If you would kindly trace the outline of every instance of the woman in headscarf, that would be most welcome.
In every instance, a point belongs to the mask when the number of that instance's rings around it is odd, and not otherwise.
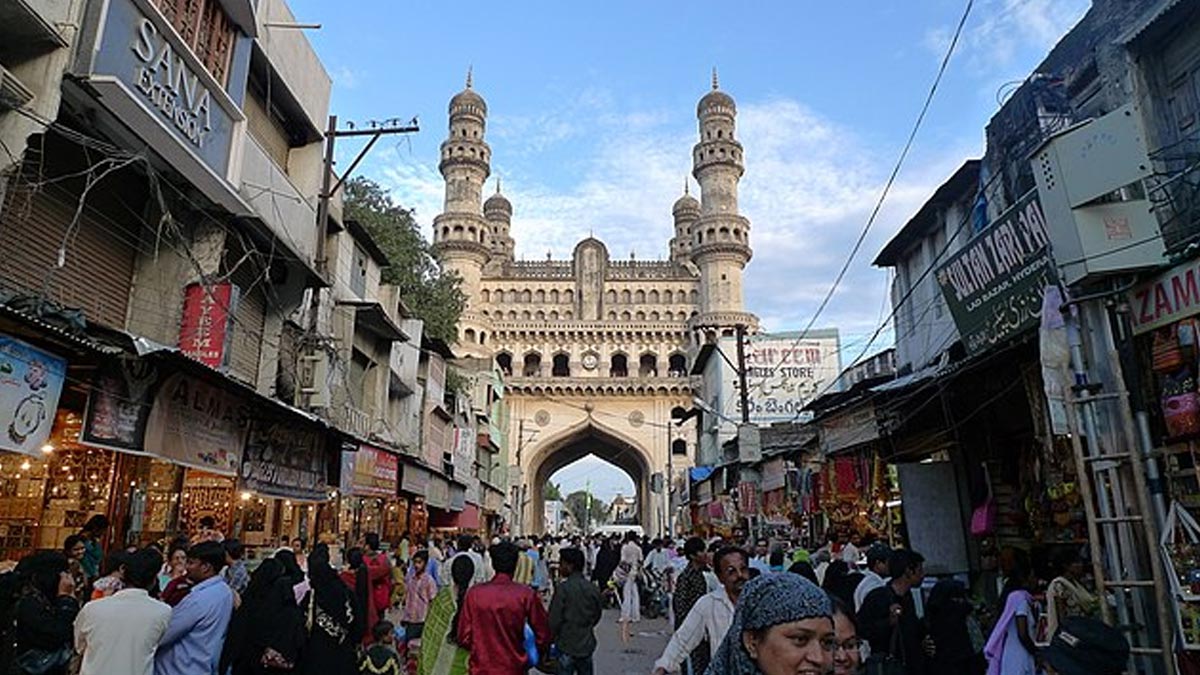
[[[310,589],[309,581],[305,573],[299,566],[296,555],[293,551],[287,548],[281,548],[274,553],[273,558],[280,563],[283,569],[283,577],[290,582],[293,588],[293,596],[296,603],[300,603]]]
[[[973,615],[973,608],[967,596],[967,590],[963,582],[953,579],[942,579],[934,586],[925,605],[929,634],[934,644],[934,654],[930,662],[931,673],[961,673],[965,675],[980,675],[986,670],[986,663],[982,655],[983,639],[979,624]]]
[[[328,547],[319,544],[308,557],[310,589],[301,604],[309,637],[304,654],[295,672],[299,675],[328,675],[332,673],[353,673],[357,671],[356,651],[363,628],[364,611],[331,566]]]
[[[369,570],[366,565],[363,549],[359,547],[354,547],[349,550],[346,556],[348,567],[340,572],[339,577],[353,595],[358,606],[364,608],[363,627],[363,635],[355,637],[365,645],[369,644],[372,640],[374,626],[377,622],[378,611],[374,604],[374,597],[370,587]]]
[[[1004,589],[1002,613],[988,640],[984,651],[988,664],[987,675],[1034,675],[1037,671],[1036,657],[1037,651],[1033,638],[1035,620],[1030,590],[1036,581],[1027,559],[1022,555],[1017,555]]]
[[[1099,599],[1083,585],[1083,577],[1085,570],[1085,560],[1076,548],[1062,550],[1056,557],[1055,561],[1060,573],[1048,586],[1046,595],[1048,615],[1046,635],[1052,636],[1061,622],[1072,616],[1085,617],[1094,617],[1099,611]]]
[[[470,556],[455,556],[451,565],[452,584],[440,590],[430,606],[422,639],[418,671],[418,675],[467,675],[469,652],[458,646],[457,631],[460,609],[474,574],[474,563]]]
[[[16,604],[14,637],[15,641],[16,672],[27,672],[21,665],[25,661],[49,664],[50,668],[40,671],[45,675],[65,675],[73,650],[73,622],[81,606],[75,596],[74,580],[68,572],[68,560],[64,554],[56,552],[39,552],[25,558],[19,563],[16,572],[23,582],[23,588]]]
[[[791,574],[762,575],[747,583],[741,593],[731,626],[708,668],[706,675],[824,675],[832,669],[836,643],[831,602],[825,592],[804,578]]]
[[[303,614],[295,602],[290,578],[286,577],[283,565],[276,559],[268,559],[263,561],[251,576],[250,582],[242,596],[242,604],[235,612],[229,626],[221,663],[223,673],[226,665],[232,666],[232,675],[262,675],[294,669],[304,642]]]

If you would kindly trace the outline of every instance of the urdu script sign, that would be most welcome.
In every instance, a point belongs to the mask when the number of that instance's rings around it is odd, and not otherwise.
[[[1044,288],[1058,282],[1055,265],[1050,253],[1045,218],[1036,190],[1032,190],[935,270],[936,277],[967,351],[973,354],[981,352],[1030,328],[1039,322]]]

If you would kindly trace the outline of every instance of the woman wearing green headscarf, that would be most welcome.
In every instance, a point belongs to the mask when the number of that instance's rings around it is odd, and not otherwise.
[[[474,563],[469,556],[461,555],[454,558],[451,567],[452,584],[440,590],[430,605],[421,641],[418,669],[418,675],[467,675],[469,652],[457,645],[457,628],[460,609],[474,574]]]
[[[791,574],[768,574],[748,582],[741,592],[731,626],[708,668],[707,675],[824,675],[831,671],[837,642],[834,629],[832,604],[828,596],[818,587],[800,576]]]

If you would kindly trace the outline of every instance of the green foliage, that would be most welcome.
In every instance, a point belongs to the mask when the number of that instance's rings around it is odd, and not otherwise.
[[[560,490],[560,486],[554,483],[547,481],[543,488],[543,496],[546,501],[563,501],[563,496]]]
[[[565,498],[566,508],[581,528],[590,532],[595,527],[606,523],[608,516],[608,506],[601,500],[582,489],[571,493]],[[590,519],[585,515],[590,512]],[[590,497],[590,509],[588,507]]]
[[[471,392],[471,380],[456,369],[451,367],[446,370],[446,389],[454,392],[460,395],[469,395]]]
[[[460,289],[461,280],[457,275],[442,268],[429,243],[422,235],[410,209],[394,203],[384,188],[366,177],[355,177],[345,183],[344,215],[346,219],[361,222],[390,260],[391,265],[383,271],[383,282],[399,286],[402,299],[416,317],[423,320],[425,333],[453,345],[456,341],[458,320],[466,304],[466,298]]]

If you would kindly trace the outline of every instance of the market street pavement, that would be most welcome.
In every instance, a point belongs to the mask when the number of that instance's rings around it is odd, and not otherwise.
[[[598,645],[594,661],[594,672],[598,675],[648,675],[652,672],[655,660],[660,656],[670,637],[669,625],[665,619],[646,620],[634,625],[633,635],[628,652],[623,650],[618,624],[619,609],[608,609],[596,630]]]

